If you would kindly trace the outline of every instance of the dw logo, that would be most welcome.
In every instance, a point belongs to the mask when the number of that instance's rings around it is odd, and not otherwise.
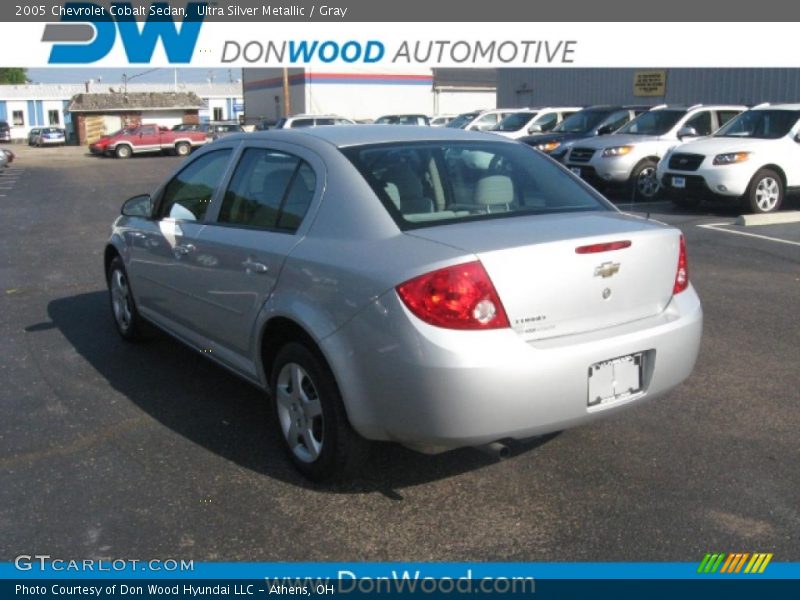
[[[49,59],[50,64],[92,63],[105,57],[114,46],[118,32],[129,63],[150,63],[157,43],[161,39],[169,63],[187,63],[191,61],[203,20],[203,7],[207,7],[207,2],[189,2],[185,9],[171,9],[168,3],[160,2],[153,3],[146,11],[147,19],[140,28],[135,18],[143,9],[126,2],[113,2],[107,8],[90,2],[69,2],[64,5],[60,24],[47,24],[42,38],[42,42],[54,42]],[[179,30],[172,16],[177,10],[184,17]]]

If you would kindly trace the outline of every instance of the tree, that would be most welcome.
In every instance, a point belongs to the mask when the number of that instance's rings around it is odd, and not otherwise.
[[[21,68],[0,68],[0,84],[24,84],[28,82],[27,73],[27,69]]]

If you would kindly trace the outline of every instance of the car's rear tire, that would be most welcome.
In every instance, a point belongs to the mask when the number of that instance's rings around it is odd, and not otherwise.
[[[313,481],[324,482],[340,480],[352,475],[364,461],[369,449],[369,443],[355,432],[350,425],[335,379],[323,359],[301,342],[290,342],[278,352],[272,366],[270,383],[275,424],[288,457],[302,474]]]
[[[122,144],[116,147],[115,151],[115,155],[117,158],[124,159],[130,158],[132,154],[132,149],[127,145]]]
[[[635,201],[651,201],[656,198],[660,190],[660,185],[657,178],[656,171],[657,162],[651,159],[644,159],[635,166],[632,172],[629,185],[630,197]]]
[[[188,143],[182,142],[175,145],[175,153],[179,156],[183,157],[188,155],[191,151],[191,147]]]
[[[782,178],[774,171],[770,169],[760,169],[753,177],[748,187],[745,197],[747,205],[751,212],[761,214],[774,212],[780,209],[785,194],[783,182]]]
[[[148,338],[150,331],[138,312],[124,264],[121,257],[117,256],[110,261],[107,277],[112,315],[117,330],[121,337],[127,341],[138,341]]]

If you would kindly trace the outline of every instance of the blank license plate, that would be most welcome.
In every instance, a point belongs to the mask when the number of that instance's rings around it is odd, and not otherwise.
[[[570,171],[574,174],[579,177],[581,176],[581,169],[576,167],[570,167]]]
[[[686,181],[684,177],[680,177],[674,176],[672,178],[672,187],[677,188],[683,189],[686,185]]]
[[[642,354],[638,353],[608,360],[592,365],[589,369],[588,406],[594,406],[611,403],[617,400],[640,392],[642,383]]]

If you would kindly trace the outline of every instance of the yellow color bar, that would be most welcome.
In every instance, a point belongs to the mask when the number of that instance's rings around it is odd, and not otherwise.
[[[766,567],[772,559],[773,555],[772,553],[768,553],[770,554],[766,554],[766,556],[758,572],[759,573],[763,573]]]

